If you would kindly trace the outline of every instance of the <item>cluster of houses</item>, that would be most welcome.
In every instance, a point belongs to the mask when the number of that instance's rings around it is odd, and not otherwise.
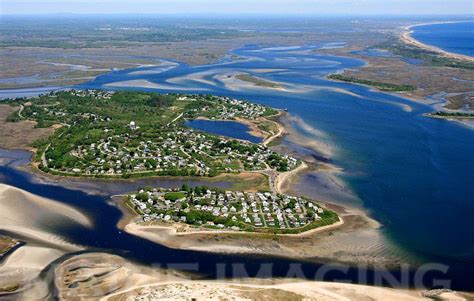
[[[87,136],[69,151],[67,158],[50,155],[55,149],[54,145],[45,151],[45,167],[61,172],[79,175],[91,175],[116,176],[155,172],[161,175],[200,176],[213,176],[224,172],[235,173],[244,171],[275,170],[282,171],[295,169],[300,162],[291,156],[277,154],[264,145],[218,137],[189,129],[176,124],[158,129],[151,136],[148,130],[146,139],[142,137],[139,122],[129,121],[126,126],[109,125],[106,123],[112,121],[111,117],[83,111],[71,112],[55,103],[28,107],[28,112],[38,116],[47,115],[46,121],[54,116],[56,120],[66,125],[100,123],[102,134],[94,134],[94,138]],[[254,119],[267,113],[268,107],[231,98],[206,95],[179,95],[177,100],[202,101],[205,107],[200,107],[198,115],[204,115],[207,107],[209,110],[209,115],[216,119],[232,119],[236,117]],[[80,97],[94,97],[102,99],[110,99],[115,92],[95,90],[71,90],[67,93]],[[56,96],[63,92],[51,92],[50,96]],[[180,115],[186,114],[195,109],[187,109]],[[59,164],[53,160],[62,160]]]
[[[65,122],[67,117],[75,117],[77,122],[77,118],[90,122],[106,122],[111,121],[111,117],[103,116],[97,114],[86,112],[76,112],[72,114],[64,109],[57,106],[59,103],[51,105],[34,105],[28,106],[31,112],[31,116],[35,117],[43,115],[52,116],[59,118],[61,122]],[[92,90],[77,90],[73,89],[68,91],[68,93],[74,96],[79,97],[92,97],[97,99],[106,100],[111,99],[115,93],[114,91]],[[58,97],[60,93],[64,93],[64,91],[53,91],[47,94],[48,97],[54,98]]]
[[[178,98],[180,100],[195,101],[202,100],[211,101],[218,104],[217,109],[214,105],[212,108],[212,116],[209,116],[210,119],[223,120],[233,119],[239,117],[249,119],[254,119],[265,115],[269,108],[265,106],[244,101],[228,97],[215,96],[189,95],[185,95]],[[188,113],[194,114],[198,113],[201,114],[206,111],[210,109],[209,107],[203,107],[205,108],[193,109]]]
[[[94,90],[77,90],[73,89],[68,91],[74,96],[81,97],[92,97],[98,99],[102,99],[106,100],[111,99],[115,92],[114,91]]]
[[[156,139],[143,141],[136,141],[138,146],[134,147],[127,146],[127,142],[134,140],[133,133],[114,135],[110,129],[104,129],[111,135],[106,139],[102,139],[94,143],[86,145],[80,145],[70,153],[82,161],[80,165],[65,171],[90,175],[98,174],[107,175],[116,175],[155,171],[165,171],[175,169],[181,169],[191,170],[193,175],[207,176],[222,172],[241,172],[247,170],[261,170],[270,169],[268,162],[270,156],[277,154],[263,145],[257,145],[254,152],[250,153],[243,148],[228,145],[229,139],[221,137],[212,140],[205,134],[189,129],[177,128],[173,131],[161,133]],[[288,163],[288,170],[296,168],[300,161],[292,157],[286,155],[280,157]],[[140,128],[134,122],[129,125],[133,129]],[[248,142],[239,142],[239,145],[253,145]],[[93,157],[92,162],[86,160]]]
[[[62,122],[68,121],[68,118],[74,117],[74,122],[81,120],[87,122],[110,122],[112,119],[109,117],[103,116],[98,114],[85,112],[77,113],[72,114],[63,109],[52,106],[30,106],[31,114],[34,117],[38,116],[38,114],[42,115],[53,116]]]
[[[236,191],[238,192],[228,191],[224,192],[211,189],[198,193],[192,191],[180,191],[178,196],[169,189],[152,189],[146,191],[142,189],[136,194],[129,195],[130,202],[142,216],[143,221],[181,222],[198,226],[206,226],[214,228],[237,230],[257,228],[283,229],[291,229],[304,227],[310,223],[321,219],[324,210],[313,202],[303,198],[266,192],[259,193]],[[191,215],[201,212],[207,212],[207,215],[194,215],[202,219],[188,220]],[[171,193],[174,198],[168,198]]]

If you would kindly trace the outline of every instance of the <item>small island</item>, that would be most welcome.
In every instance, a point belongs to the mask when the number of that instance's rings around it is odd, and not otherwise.
[[[268,88],[279,89],[283,88],[281,84],[274,82],[268,81],[258,77],[248,74],[241,73],[241,74],[236,75],[235,78],[242,81],[251,83],[259,87],[264,87]]]
[[[141,217],[143,225],[161,225],[165,227],[172,227],[177,224],[182,224],[190,226],[186,232],[198,232],[204,229],[213,230],[237,231],[280,234],[296,234],[320,227],[330,225],[339,221],[338,215],[334,212],[323,208],[315,202],[306,198],[292,196],[278,193],[264,192],[225,191],[221,189],[202,186],[192,187],[185,184],[179,189],[145,188],[125,197],[126,205]]]
[[[412,85],[406,85],[408,84],[401,85],[390,83],[376,81],[363,79],[359,79],[355,77],[351,76],[347,76],[340,74],[332,74],[327,76],[327,78],[333,80],[346,82],[360,84],[369,86],[377,88],[381,91],[390,92],[401,92],[412,91],[416,90],[416,87]]]

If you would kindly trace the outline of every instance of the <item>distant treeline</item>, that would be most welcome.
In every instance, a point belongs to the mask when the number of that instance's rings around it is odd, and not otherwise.
[[[434,116],[447,117],[463,117],[474,118],[474,114],[470,113],[458,112],[450,112],[438,111],[430,114]]]
[[[407,91],[411,91],[416,90],[416,87],[412,85],[400,85],[389,83],[375,81],[360,79],[350,76],[345,76],[341,74],[332,74],[328,76],[329,79],[342,81],[347,82],[367,85],[375,87],[379,89],[379,90],[393,92]]]

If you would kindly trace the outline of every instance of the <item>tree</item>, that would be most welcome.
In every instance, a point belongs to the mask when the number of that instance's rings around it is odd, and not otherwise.
[[[181,187],[181,191],[185,191],[188,192],[192,189],[190,187],[187,183],[183,183]]]

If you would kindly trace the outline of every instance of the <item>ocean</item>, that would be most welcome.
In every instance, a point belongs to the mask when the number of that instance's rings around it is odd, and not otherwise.
[[[474,22],[461,22],[457,23],[448,23],[424,25],[416,26],[412,28],[413,32],[412,37],[425,44],[437,47],[445,51],[474,57]]]

